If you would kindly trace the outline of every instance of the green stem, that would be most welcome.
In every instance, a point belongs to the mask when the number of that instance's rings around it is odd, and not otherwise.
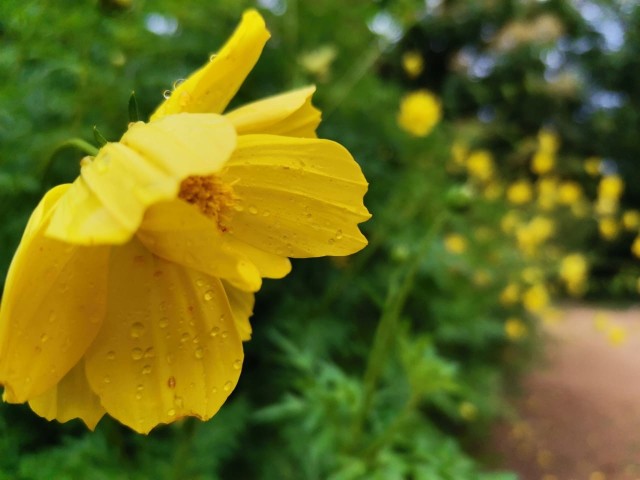
[[[416,250],[413,258],[408,259],[406,269],[398,269],[390,281],[384,306],[375,334],[372,348],[370,352],[363,382],[364,386],[363,402],[359,414],[356,418],[353,429],[353,446],[357,445],[361,435],[367,417],[371,409],[374,397],[378,384],[398,327],[398,323],[403,309],[408,297],[412,290],[417,272],[422,260],[427,254],[446,217],[446,211],[434,219],[432,224]]]
[[[53,149],[52,153],[48,156],[44,162],[42,162],[38,169],[39,177],[44,179],[48,173],[55,157],[58,153],[64,150],[73,148],[91,156],[96,156],[99,150],[91,144],[79,138],[74,138],[65,141],[59,144]]]

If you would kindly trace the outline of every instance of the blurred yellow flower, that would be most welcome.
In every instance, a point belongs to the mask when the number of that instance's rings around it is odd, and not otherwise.
[[[596,176],[600,174],[601,163],[601,159],[597,157],[588,157],[584,162],[584,168],[587,173],[591,176]]]
[[[618,236],[620,228],[618,222],[614,218],[610,217],[604,217],[599,220],[598,224],[599,232],[602,238],[609,241],[614,239]]]
[[[558,202],[563,205],[571,206],[573,204],[577,202],[581,199],[583,194],[581,185],[574,181],[565,181],[561,182],[558,188]]]
[[[460,254],[466,251],[467,247],[467,240],[461,235],[456,233],[452,233],[447,235],[444,240],[445,249],[449,252],[456,254]]]
[[[551,153],[555,153],[559,148],[560,144],[560,140],[556,133],[552,131],[546,129],[542,129],[538,134],[538,138],[539,150]]]
[[[640,258],[640,235],[634,239],[634,240],[631,246],[631,251],[635,257]]]
[[[558,192],[558,180],[554,177],[544,177],[539,179],[537,183],[538,197],[538,204],[541,209],[547,211],[552,210],[556,204]]]
[[[504,189],[502,183],[496,180],[491,180],[484,184],[483,193],[484,198],[490,201],[494,201],[498,199],[502,196]]]
[[[619,200],[624,188],[624,183],[621,177],[617,175],[611,175],[602,178],[598,186],[598,197],[602,199]]]
[[[626,230],[631,230],[629,231],[637,230],[640,226],[640,212],[637,210],[628,210],[624,212],[622,218],[622,222]]]
[[[513,233],[516,229],[521,223],[521,219],[519,214],[515,210],[511,210],[506,213],[501,220],[501,228],[504,233],[509,234]]]
[[[145,123],[133,122],[119,142],[106,143],[95,156],[82,159],[80,176],[72,183],[50,189],[32,214],[10,268],[0,310],[0,383],[5,387],[3,400],[14,403],[28,402],[38,415],[64,422],[79,417],[92,429],[105,413],[140,433],[189,415],[205,420],[213,416],[236,386],[243,363],[243,342],[251,336],[249,320],[262,278],[281,278],[291,270],[289,257],[344,255],[362,249],[367,243],[356,225],[371,217],[361,201],[368,185],[358,165],[343,146],[314,135],[321,115],[311,104],[312,86],[262,100],[221,115],[257,61],[269,35],[261,15],[250,9],[220,53],[178,86]]]
[[[531,171],[539,175],[545,174],[553,170],[555,166],[555,155],[550,152],[540,150],[534,154],[531,164]]]
[[[397,118],[397,122],[401,128],[412,135],[419,137],[426,137],[440,120],[442,115],[441,105],[438,99],[430,92],[426,90],[419,90],[408,94],[403,97],[400,104],[400,109]]]
[[[494,175],[494,163],[492,154],[486,150],[478,150],[476,151],[472,151],[467,160],[467,171],[470,176],[481,181],[487,181]]]
[[[468,148],[465,144],[455,140],[451,148],[451,158],[453,162],[456,166],[464,166],[467,157],[469,152]]]
[[[611,216],[616,214],[618,210],[619,206],[618,200],[614,198],[607,198],[601,197],[598,198],[594,207],[596,213],[600,216]]]
[[[423,59],[421,55],[418,51],[406,51],[402,56],[402,66],[405,72],[409,78],[415,78],[423,72],[424,67],[424,63]]]
[[[569,293],[574,296],[578,296],[585,293],[588,268],[587,262],[583,255],[578,253],[574,253],[564,257],[561,262],[559,274]]]
[[[337,55],[337,49],[332,45],[325,45],[309,52],[302,54],[298,59],[298,63],[310,74],[314,76],[319,80],[326,80],[329,75],[331,66]]]
[[[540,283],[532,286],[523,293],[522,300],[523,305],[526,310],[532,313],[540,313],[549,305],[549,295],[544,284]]]
[[[528,332],[528,329],[525,323],[518,318],[512,317],[506,320],[504,327],[505,333],[507,337],[511,340],[518,340],[526,336]]]
[[[522,205],[528,203],[532,200],[533,196],[533,190],[531,184],[528,180],[519,180],[512,183],[508,188],[506,194],[507,200],[511,203],[517,205]]]
[[[521,273],[521,278],[525,283],[530,284],[540,283],[544,278],[544,274],[540,267],[531,265],[524,268]]]
[[[606,335],[608,340],[611,345],[615,346],[619,346],[627,340],[627,331],[623,327],[618,325],[614,325],[609,328]]]
[[[517,303],[520,297],[520,288],[518,284],[514,283],[508,283],[502,291],[500,295],[500,302],[505,306],[509,306],[513,305]]]

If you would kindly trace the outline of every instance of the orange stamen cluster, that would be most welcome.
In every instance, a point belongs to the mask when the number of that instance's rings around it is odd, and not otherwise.
[[[180,189],[178,196],[181,199],[198,207],[202,213],[216,222],[221,231],[227,231],[223,223],[225,215],[236,200],[231,186],[226,184],[216,175],[209,175],[207,176],[190,176],[181,182]]]

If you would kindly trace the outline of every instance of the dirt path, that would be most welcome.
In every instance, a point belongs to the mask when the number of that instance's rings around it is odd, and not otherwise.
[[[574,306],[565,308],[563,319],[545,327],[551,339],[548,349],[547,362],[525,380],[525,395],[517,405],[517,419],[498,428],[495,442],[506,467],[520,473],[522,480],[640,480],[640,307],[618,310]]]

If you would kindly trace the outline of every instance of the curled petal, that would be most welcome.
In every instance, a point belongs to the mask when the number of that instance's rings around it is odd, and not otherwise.
[[[7,279],[0,312],[0,384],[4,384],[7,401],[21,403],[50,389],[60,381],[81,358],[101,327],[106,307],[106,288],[109,247],[83,247],[67,244],[44,236],[49,218],[70,185],[62,185],[48,192],[34,212],[12,262]]]
[[[228,283],[223,281],[222,284],[229,300],[230,305],[235,323],[238,330],[243,341],[247,341],[251,339],[252,328],[249,319],[253,313],[255,301],[255,295],[251,292],[241,290]]]
[[[231,234],[242,241],[277,255],[292,257],[312,257],[328,255],[348,255],[361,249],[368,243],[356,225],[371,217],[362,202],[368,185],[358,165],[345,148],[332,141],[269,135],[243,135],[223,174],[223,180],[234,185],[234,192],[239,198],[239,204],[228,224]]]
[[[90,388],[86,378],[84,359],[71,369],[56,386],[44,393],[30,400],[29,405],[35,413],[49,420],[56,420],[63,423],[76,418],[80,418],[90,430],[94,430],[96,425],[106,412],[100,403],[99,399]]]
[[[243,348],[225,292],[219,280],[155,256],[135,238],[130,242],[114,249],[110,263],[108,308],[103,328],[86,355],[86,371],[90,386],[96,392],[108,414],[140,433],[146,433],[159,424],[172,422],[182,417],[194,416],[206,421],[217,412],[237,383],[243,359]]]
[[[112,245],[126,243],[139,227],[147,208],[156,203],[175,198],[184,179],[192,175],[206,175],[218,171],[228,159],[236,144],[235,131],[231,123],[219,115],[209,114],[181,114],[170,116],[148,124],[137,122],[126,132],[119,143],[110,143],[101,149],[93,161],[86,161],[81,170],[81,175],[66,193],[52,216],[47,235],[56,239],[79,245],[107,244]]]
[[[225,117],[233,123],[238,133],[242,135],[256,133],[303,137],[316,137],[316,131],[321,119],[321,112],[311,104],[311,98],[315,90],[314,85],[271,97],[245,105],[226,114]]]
[[[170,97],[164,101],[152,115],[151,121],[168,115],[182,112],[203,113],[221,113],[232,99],[259,58],[264,46],[270,35],[260,14],[254,10],[248,10],[244,14],[241,22],[231,37],[219,52],[204,66],[194,73],[181,84],[175,88]]]

